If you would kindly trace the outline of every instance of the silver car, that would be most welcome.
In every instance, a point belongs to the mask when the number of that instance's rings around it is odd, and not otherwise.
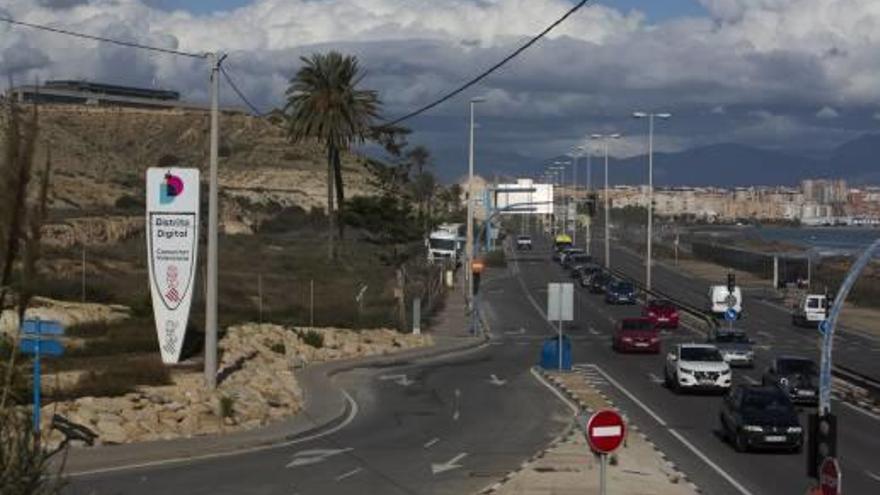
[[[728,328],[722,327],[714,330],[708,335],[707,342],[716,346],[721,353],[725,360],[732,367],[754,367],[754,357],[753,342],[743,330],[735,328]]]

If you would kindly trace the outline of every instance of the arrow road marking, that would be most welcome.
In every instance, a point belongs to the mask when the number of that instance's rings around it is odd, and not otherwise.
[[[649,373],[648,375],[651,382],[655,384],[662,384],[664,383],[664,379],[660,378],[660,377],[653,373]]]
[[[439,442],[439,438],[437,438],[435,437],[427,442],[422,446],[426,449],[427,449]]]
[[[393,381],[399,385],[406,387],[416,382],[408,378],[408,376],[404,374],[395,374],[393,375],[383,375],[378,378],[382,381]]]
[[[320,463],[331,457],[354,450],[351,448],[346,448],[344,449],[314,449],[302,451],[295,454],[293,460],[284,467],[288,468],[293,468]]]
[[[597,336],[601,334],[596,330],[596,329],[591,326],[588,328],[588,332],[592,335]]]
[[[432,474],[435,475],[440,474],[444,472],[453,470],[462,467],[459,463],[463,458],[467,456],[467,453],[460,453],[454,457],[446,463],[438,464],[432,464],[431,466]]]
[[[515,331],[506,331],[505,334],[508,335],[523,335],[526,333],[526,329],[520,326],[519,330]]]
[[[356,468],[352,470],[336,477],[334,481],[339,482],[357,474],[361,472],[363,470],[360,468]]]
[[[874,473],[869,471],[865,471],[865,474],[869,477],[876,481],[880,482],[880,475],[878,475]]]
[[[454,403],[454,407],[453,420],[457,422],[460,417],[460,401],[461,393],[459,389],[455,389],[454,394],[455,394]]]
[[[502,386],[506,384],[507,382],[506,380],[500,379],[494,374],[492,374],[490,378],[490,383],[493,385],[498,386]]]

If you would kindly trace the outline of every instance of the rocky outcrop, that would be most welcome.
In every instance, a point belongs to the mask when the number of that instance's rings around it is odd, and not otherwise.
[[[217,389],[210,392],[204,387],[202,373],[177,371],[173,375],[174,385],[154,387],[141,387],[137,392],[114,398],[84,397],[72,401],[57,403],[48,409],[95,431],[99,436],[99,443],[124,443],[212,434],[258,427],[299,412],[304,401],[296,380],[295,370],[309,363],[386,353],[433,344],[429,335],[405,335],[386,329],[355,331],[333,328],[312,329],[323,337],[323,346],[317,348],[304,342],[302,329],[269,324],[246,324],[230,328],[220,343],[222,356]],[[49,443],[60,441],[59,433],[53,431]],[[48,425],[49,412],[43,419]]]
[[[25,313],[25,318],[38,318],[44,320],[58,321],[66,327],[82,324],[97,323],[112,323],[124,320],[130,316],[130,311],[128,307],[120,305],[112,305],[92,303],[84,303],[56,300],[40,297],[34,297]],[[0,315],[0,332],[9,334],[18,330],[19,324],[17,313],[12,310],[5,310]]]

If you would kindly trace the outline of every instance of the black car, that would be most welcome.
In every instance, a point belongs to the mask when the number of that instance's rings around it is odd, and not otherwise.
[[[819,380],[817,367],[813,361],[805,357],[791,356],[781,356],[774,359],[763,375],[762,380],[763,385],[775,385],[787,394],[792,402],[801,405],[814,406],[818,404],[819,389],[818,384]]]
[[[578,264],[583,264],[591,261],[592,257],[584,253],[583,249],[577,248],[569,248],[562,259],[562,265],[564,269],[569,269]]]
[[[605,292],[605,302],[609,304],[636,304],[636,291],[634,286],[632,283],[620,280],[617,280],[607,285]]]
[[[740,452],[756,449],[778,449],[787,450],[797,453],[801,451],[803,443],[803,429],[799,422],[797,410],[786,394],[776,386],[738,385],[725,396],[720,413],[721,432],[725,439],[732,443],[735,449]]]
[[[577,264],[571,268],[570,272],[571,278],[582,279],[587,275],[602,271],[602,269],[599,265],[592,262],[583,263]]]
[[[590,278],[589,285],[589,290],[591,293],[600,294],[605,292],[606,286],[612,282],[613,278],[611,275],[604,272],[600,272],[595,274]]]

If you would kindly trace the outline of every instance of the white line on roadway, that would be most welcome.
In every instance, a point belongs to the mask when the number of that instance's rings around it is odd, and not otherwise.
[[[619,390],[663,427],[693,453],[714,470],[737,490],[744,495],[751,495],[751,492],[747,489],[728,473],[677,431],[669,426],[667,422],[634,395],[630,392],[598,366],[594,365],[592,366],[603,375],[605,379]]]
[[[427,449],[428,448],[432,447],[434,445],[439,442],[439,438],[437,438],[435,437],[424,444],[423,447]]]
[[[600,334],[594,327],[590,326],[588,329],[588,332],[593,335],[596,336],[600,335]]]
[[[866,470],[865,473],[866,475],[876,481],[880,482],[880,475],[878,475],[872,472]]]
[[[866,416],[875,420],[880,421],[880,415],[873,413],[862,408],[847,402],[840,402],[840,404],[849,408]]]
[[[352,470],[336,477],[334,481],[339,482],[345,479],[355,475],[361,472],[363,468],[356,468]]]
[[[757,380],[752,377],[747,375],[743,375],[743,377],[746,381],[752,385],[756,385],[759,383],[758,380]]]
[[[460,401],[461,393],[460,389],[455,389],[454,394],[454,407],[453,420],[457,422],[460,417]]]
[[[757,331],[756,333],[761,336],[771,340],[775,339],[775,337],[774,335],[764,331]]]
[[[77,477],[123,471],[141,468],[161,466],[172,464],[204,460],[227,457],[287,447],[331,435],[346,427],[352,422],[359,412],[358,404],[347,391],[342,390],[343,397],[350,407],[349,413],[343,422],[328,430],[288,441],[270,445],[266,445],[224,452],[206,454],[187,457],[179,457],[147,462],[76,472],[69,472],[65,474],[69,477]]]
[[[577,415],[579,411],[578,407],[570,400],[561,393],[558,389],[547,382],[545,378],[538,373],[534,367],[530,371],[533,377],[537,380],[565,404],[571,409],[573,414]]]
[[[657,384],[662,384],[664,383],[664,379],[660,378],[660,377],[653,373],[649,373],[648,375],[651,382]]]

